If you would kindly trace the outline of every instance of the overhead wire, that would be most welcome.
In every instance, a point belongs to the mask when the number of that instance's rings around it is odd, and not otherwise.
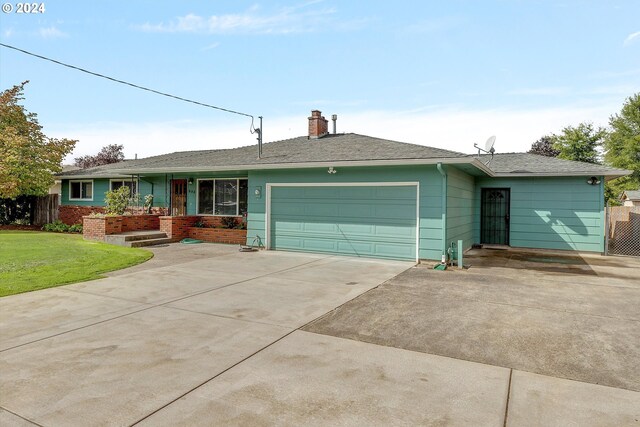
[[[253,115],[197,101],[174,95],[118,79],[69,64],[31,52],[4,43],[0,43],[0,46],[10,49],[47,61],[69,68],[95,76],[115,82],[160,95],[201,106],[210,108],[225,112],[239,115],[251,118],[251,124],[250,129],[251,133],[254,133],[254,117]]]

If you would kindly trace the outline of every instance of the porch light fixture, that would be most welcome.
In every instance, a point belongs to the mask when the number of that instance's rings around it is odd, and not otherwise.
[[[329,174],[333,174],[337,173],[337,170],[334,169],[334,167],[330,167],[329,166],[328,171],[327,173]]]
[[[601,181],[594,176],[592,176],[587,180],[587,184],[592,185],[596,185],[600,184]]]
[[[261,196],[262,188],[263,187],[259,186],[255,188],[254,193],[257,199],[258,197],[258,200]]]
[[[190,185],[192,185],[194,182],[193,178],[189,178],[188,183]]]

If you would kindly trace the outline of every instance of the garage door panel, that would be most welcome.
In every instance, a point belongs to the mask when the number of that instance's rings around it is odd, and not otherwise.
[[[271,190],[270,248],[402,259],[416,259],[416,186],[309,186],[273,186]]]

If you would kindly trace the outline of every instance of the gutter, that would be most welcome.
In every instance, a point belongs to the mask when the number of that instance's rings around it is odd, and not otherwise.
[[[302,169],[330,167],[357,167],[380,166],[400,166],[423,165],[433,165],[438,163],[455,164],[467,164],[473,166],[489,176],[493,176],[493,172],[489,168],[476,158],[464,157],[457,158],[404,159],[382,160],[335,161],[307,162],[261,164],[246,164],[217,166],[208,168],[204,166],[182,167],[147,167],[119,169],[115,168],[108,170],[113,174],[122,174],[127,176],[132,174],[151,173],[178,173],[211,172],[246,170]],[[81,179],[80,176],[70,176],[60,175],[58,179]],[[100,171],[100,174],[94,177],[104,177],[104,171]],[[93,177],[88,174],[81,177]]]
[[[437,163],[437,168],[442,176],[441,207],[441,212],[442,242],[442,262],[445,263],[447,255],[447,245],[446,241],[447,235],[446,221],[447,207],[447,175],[442,163]]]

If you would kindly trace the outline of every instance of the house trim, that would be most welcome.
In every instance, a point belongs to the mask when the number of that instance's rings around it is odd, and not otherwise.
[[[409,181],[407,182],[345,182],[303,183],[266,183],[265,212],[265,246],[266,250],[271,250],[271,223],[271,189],[274,187],[360,187],[383,186],[416,186],[416,230],[416,262],[419,262],[420,225],[420,184],[416,181]]]
[[[217,166],[208,170],[203,166],[164,168],[150,168],[112,169],[113,174],[123,174],[127,176],[145,173],[177,173],[200,172],[221,172],[219,171],[290,169],[321,168],[333,166],[334,167],[358,167],[381,166],[400,166],[423,165],[434,165],[438,163],[451,164],[470,164],[491,177],[494,173],[483,163],[477,159],[472,159],[468,157],[461,158],[445,158],[411,159],[374,160],[304,162],[264,164],[244,164]],[[59,176],[59,179],[74,179],[74,176]],[[101,171],[99,177],[107,177],[104,171]]]

